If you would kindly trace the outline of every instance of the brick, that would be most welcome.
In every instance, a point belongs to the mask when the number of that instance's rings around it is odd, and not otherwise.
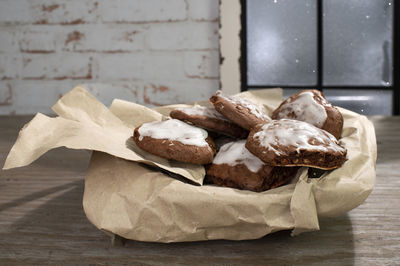
[[[164,79],[169,80],[186,79],[183,69],[183,53],[134,53],[130,54],[114,54],[96,55],[96,70],[98,67],[98,78],[105,80],[109,79],[112,80],[133,80],[156,79]]]
[[[53,27],[38,27],[32,26],[22,32],[22,36],[19,40],[19,47],[21,52],[34,53],[50,53],[56,51],[56,43],[58,38],[61,30],[59,26]]]
[[[16,35],[16,31],[15,31],[9,27],[0,27],[0,53],[13,53],[18,51],[17,39]]]
[[[10,82],[0,82],[0,106],[11,105],[12,103],[12,86]]]
[[[79,83],[79,81],[63,80],[57,81],[37,80],[16,80],[18,81],[0,82],[0,87],[4,86],[4,83],[12,85],[12,105],[8,105],[0,106],[0,115],[16,114],[18,115],[33,114],[39,112],[47,114],[53,114],[51,108],[60,97]]]
[[[27,79],[60,79],[58,80],[67,79],[92,79],[92,60],[88,55],[70,54],[64,53],[66,54],[25,54],[22,59],[23,63],[22,72],[22,78]]]
[[[152,79],[175,80],[179,80],[186,79],[184,72],[184,67],[183,63],[184,59],[184,53],[172,53],[150,53],[146,54],[143,60],[143,71],[142,75],[143,79]]]
[[[149,106],[154,106],[179,103],[188,103],[197,101],[206,100],[219,88],[219,81],[216,79],[194,79],[186,81],[159,81],[155,80],[150,82],[137,81],[131,82],[115,82],[113,83],[107,82],[83,84],[88,90],[93,95],[103,102],[105,105],[109,106],[113,99],[117,98],[135,102]],[[8,88],[6,84],[10,84],[13,90],[12,99],[12,105],[0,105],[0,115],[17,114],[30,114],[40,112],[47,114],[52,114],[51,107],[61,96],[82,82],[71,80],[18,80],[16,81],[0,81],[0,88]]]
[[[217,21],[219,17],[219,1],[217,0],[187,0],[188,6],[188,10],[189,18],[191,19],[203,21]]]
[[[120,22],[124,23],[149,22],[178,21],[186,19],[186,4],[184,0],[115,0],[113,1],[103,1],[99,2],[99,9],[101,21],[106,22]]]
[[[78,24],[82,23],[95,22],[98,14],[97,9],[98,3],[94,0],[75,1],[45,0],[2,0],[0,3],[0,23],[13,24]]]
[[[85,25],[78,27],[71,28],[63,37],[63,41],[62,45],[64,50],[82,52],[105,52],[109,53],[114,52],[125,52],[136,51],[144,49],[144,34],[145,28],[142,26],[118,24],[119,25],[107,25],[103,24],[101,25]]]
[[[138,98],[138,103],[146,105],[151,107],[156,106],[183,103],[190,103],[198,101],[208,100],[211,95],[219,88],[219,81],[216,79],[191,79],[193,80],[181,81],[165,81],[167,80],[159,81],[155,80],[150,82],[143,83],[143,87],[142,91],[139,91]]]
[[[72,26],[50,25],[34,25],[24,28],[21,32],[19,40],[20,51],[26,53],[46,53],[63,51],[84,52],[96,52],[113,53],[137,51],[144,49],[144,41],[145,27],[141,25],[126,25],[122,24],[116,25],[111,25],[98,24],[94,25],[76,25]]]
[[[95,59],[96,77],[102,80],[128,80],[137,79],[141,78],[143,71],[143,56],[139,54],[131,54],[127,55],[121,54],[113,54],[109,55],[96,55]]]
[[[148,30],[146,39],[148,47],[153,50],[188,50],[211,49],[218,49],[218,23],[214,22],[178,22],[180,23],[157,24],[151,25],[150,29]]]
[[[19,76],[20,69],[21,65],[21,57],[17,55],[7,54],[0,54],[0,80],[18,78]]]
[[[104,104],[109,107],[114,99],[120,99],[133,102],[138,102],[138,91],[141,87],[138,85],[131,82],[102,82],[100,83],[84,83],[82,84],[85,89],[94,96],[100,101]]]
[[[193,51],[191,52],[185,52],[184,62],[184,66],[185,72],[188,77],[195,78],[219,78],[219,51]]]
[[[30,4],[28,1],[24,0],[14,1],[16,0],[2,0],[4,1],[0,1],[0,23],[17,23],[19,24],[24,23],[28,23],[32,22],[32,17],[30,8]]]

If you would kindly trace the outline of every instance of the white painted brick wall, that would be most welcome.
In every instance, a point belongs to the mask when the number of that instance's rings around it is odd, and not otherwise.
[[[84,26],[70,28],[67,32],[59,45],[65,50],[77,52],[102,52],[106,53],[111,52],[119,53],[137,51],[142,51],[146,49],[145,44],[145,34],[147,30],[145,26],[138,25],[124,24],[111,25],[107,24],[102,24],[100,25],[82,25]]]
[[[188,77],[195,78],[218,78],[219,64],[219,55],[218,51],[214,51],[190,51],[185,53],[184,60],[184,65],[185,73]]]
[[[58,38],[54,33],[56,33],[55,29],[49,28],[46,30],[42,29],[42,27],[33,27],[31,28],[20,33],[20,37],[18,43],[20,52],[25,53],[48,53],[56,51],[56,42]]]
[[[5,27],[1,27],[0,25],[0,54],[12,54],[16,52],[18,52],[18,46],[17,39],[15,36],[15,31],[11,29],[12,28],[7,26]]]
[[[149,30],[146,38],[148,47],[153,50],[199,50],[218,49],[218,23],[214,22],[194,22],[190,22],[168,23],[164,23],[153,25]]]
[[[203,21],[217,21],[219,17],[219,9],[217,4],[216,6],[216,1],[214,0],[187,0],[188,4],[188,10],[189,16],[191,19]]]
[[[109,105],[115,97],[151,106],[205,100],[219,88],[218,18],[219,0],[17,0],[0,0],[0,114],[27,114],[39,112],[51,113],[50,107],[65,93],[78,84],[85,84],[88,90],[105,104]]]
[[[0,82],[0,106],[9,105],[11,104],[12,96],[12,88],[10,84],[6,82]]]
[[[183,0],[116,0],[112,1],[100,1],[99,14],[101,17],[101,21],[114,23],[115,22],[152,22],[175,21],[185,20],[187,16],[187,11],[186,2]]]
[[[49,54],[23,54],[23,66],[21,74],[22,79],[41,79],[45,80],[52,79],[82,79],[84,80],[92,78],[91,68],[92,62],[90,55],[86,55],[65,53],[53,53]]]
[[[5,24],[12,24],[16,25],[25,24],[35,24],[39,25],[56,24],[69,24],[92,23],[96,22],[99,14],[98,9],[98,1],[94,0],[45,0],[0,0],[0,23]]]
[[[21,57],[20,55],[10,54],[0,54],[0,80],[6,80],[15,79],[19,78],[20,74],[19,72],[21,68]]]

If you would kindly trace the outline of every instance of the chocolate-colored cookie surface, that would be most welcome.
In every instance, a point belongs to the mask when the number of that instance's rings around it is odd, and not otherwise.
[[[287,183],[294,177],[298,169],[295,167],[272,167],[267,165],[258,158],[249,152],[245,147],[246,140],[238,140],[240,141],[231,142],[224,145],[221,148],[214,159],[212,164],[207,168],[207,181],[219,185],[233,188],[244,189],[259,192],[274,188]]]
[[[246,138],[249,132],[235,124],[227,119],[213,108],[206,107],[198,105],[191,107],[184,107],[178,108],[170,112],[170,117],[177,119],[190,123],[208,130],[235,138]]]
[[[343,118],[339,110],[329,103],[321,92],[317,90],[303,90],[286,99],[280,105],[273,113],[271,117],[273,119],[280,119],[287,118],[307,122],[317,127],[327,131],[339,139],[343,128]]]
[[[260,106],[248,100],[233,96],[226,96],[224,95],[219,91],[209,99],[214,106],[216,110],[227,118],[240,126],[245,129],[250,130],[255,126],[260,123],[264,123],[272,119],[267,115],[262,106]]]
[[[135,129],[133,138],[138,147],[148,152],[161,157],[186,163],[201,164],[208,164],[212,162],[215,151],[215,145],[208,135],[207,131],[185,123],[176,119],[164,120],[166,121],[145,123]]]
[[[273,166],[307,166],[326,170],[340,167],[345,162],[347,150],[340,146],[337,140],[333,135],[306,122],[288,119],[272,120],[272,121],[263,125],[256,126],[250,133],[246,143],[247,149],[267,164]]]

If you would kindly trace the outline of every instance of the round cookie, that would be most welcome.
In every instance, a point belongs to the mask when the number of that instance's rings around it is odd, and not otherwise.
[[[336,138],[326,131],[318,128],[306,122],[289,119],[283,119],[279,120],[273,120],[269,123],[256,126],[250,133],[246,143],[246,148],[252,153],[266,163],[272,166],[307,166],[326,170],[333,169],[340,167],[346,159],[346,149],[340,146]]]
[[[208,164],[212,162],[215,151],[215,145],[208,135],[207,131],[185,123],[176,119],[169,119],[169,120],[145,123],[135,129],[133,138],[138,147],[148,152],[161,157],[187,163],[200,164]]]
[[[280,105],[273,113],[271,119],[279,119],[288,118],[307,122],[317,127],[327,131],[339,139],[343,128],[343,119],[342,115],[338,109],[329,103],[321,92],[317,90],[303,90],[286,99]]]
[[[178,108],[170,112],[170,117],[181,120],[214,132],[215,132],[235,138],[246,138],[249,132],[245,130],[227,119],[213,108],[206,107],[198,105],[191,107],[186,107]]]
[[[272,167],[267,165],[258,158],[249,152],[245,147],[246,140],[238,140],[240,141],[231,142],[224,145],[221,148],[214,159],[212,164],[207,168],[207,181],[222,186],[249,190],[259,192],[274,188],[287,183],[294,177],[298,169],[294,167]]]
[[[227,118],[240,126],[245,129],[250,130],[258,124],[262,124],[271,120],[271,119],[266,113],[263,109],[263,107],[245,99],[233,96],[224,96],[221,91],[217,91],[217,93],[210,98],[210,101],[214,106],[216,110]]]

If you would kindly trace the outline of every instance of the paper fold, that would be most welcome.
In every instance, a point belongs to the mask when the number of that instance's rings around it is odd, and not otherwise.
[[[139,162],[158,167],[169,172],[180,175],[197,184],[202,184],[205,173],[204,167],[201,166],[170,161],[143,151],[136,146],[131,137],[135,126],[139,125],[143,122],[161,120],[162,115],[143,106],[132,104],[126,104],[121,101],[113,105],[113,109],[116,114],[122,114],[125,110],[129,115],[130,119],[125,123],[91,95],[83,87],[78,86],[62,97],[52,108],[60,117],[52,118],[38,113],[20,132],[17,140],[8,155],[3,169],[7,169],[24,166],[29,164],[51,149],[64,146],[73,149],[84,149],[104,152],[123,159]]]

